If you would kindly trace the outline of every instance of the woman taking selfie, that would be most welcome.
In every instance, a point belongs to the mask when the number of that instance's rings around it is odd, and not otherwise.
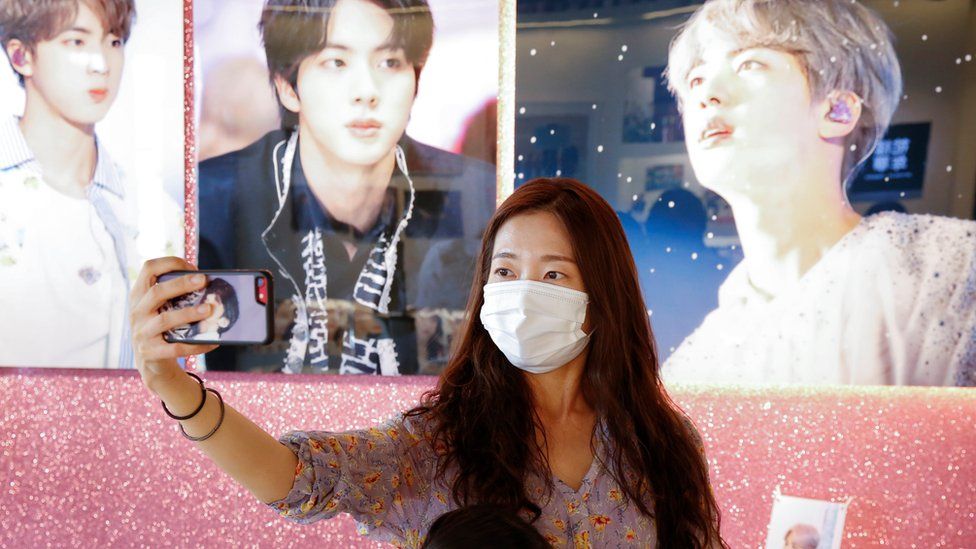
[[[260,499],[286,517],[303,523],[350,512],[370,538],[412,547],[421,544],[431,523],[443,512],[483,502],[515,509],[553,545],[695,547],[725,546],[719,536],[719,513],[708,482],[707,466],[696,431],[661,386],[653,340],[630,251],[615,212],[597,193],[573,179],[538,179],[522,186],[500,206],[487,227],[459,346],[435,388],[415,408],[379,427],[342,433],[311,431],[290,433],[276,440],[181,370],[175,359],[214,348],[165,343],[160,335],[169,328],[208,317],[207,309],[156,313],[166,300],[203,287],[205,280],[187,276],[155,285],[156,277],[168,271],[194,268],[179,258],[148,261],[132,294],[132,320],[139,370],[148,389],[161,398],[169,414],[179,420],[186,436],[217,464]]]

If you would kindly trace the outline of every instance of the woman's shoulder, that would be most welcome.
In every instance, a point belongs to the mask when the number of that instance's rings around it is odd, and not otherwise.
[[[704,446],[704,442],[700,432],[694,422],[687,415],[682,412],[678,412],[683,426],[691,438],[692,441],[699,452],[704,454],[705,450]]]
[[[435,425],[430,413],[422,412],[406,411],[398,414],[368,430],[371,435],[381,436],[404,437],[413,442],[431,442],[434,436]]]

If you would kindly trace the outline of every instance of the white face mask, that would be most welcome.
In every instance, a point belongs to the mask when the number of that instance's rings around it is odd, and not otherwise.
[[[520,280],[487,284],[484,288],[484,304],[480,313],[480,319],[493,341],[513,365],[530,373],[541,374],[557,369],[577,357],[587,345],[590,336],[581,330],[589,300],[586,293],[552,284],[534,281]]]

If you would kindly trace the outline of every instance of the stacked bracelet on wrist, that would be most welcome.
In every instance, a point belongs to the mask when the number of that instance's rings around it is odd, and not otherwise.
[[[219,392],[213,389],[205,387],[202,379],[196,375],[190,372],[185,372],[190,376],[197,380],[201,389],[201,402],[194,411],[187,415],[183,416],[174,415],[166,406],[165,402],[162,402],[164,412],[171,418],[180,421],[184,421],[192,418],[198,414],[203,408],[206,402],[206,392],[211,392],[218,398],[220,414],[217,424],[210,432],[205,435],[198,437],[191,436],[186,433],[182,424],[179,425],[179,429],[182,435],[189,440],[197,442],[206,440],[213,436],[222,424],[225,413],[225,407],[221,396]]]
[[[203,380],[198,376],[190,372],[184,372],[189,376],[197,380],[200,386],[201,394],[201,402],[194,411],[187,415],[183,416],[178,416],[169,411],[164,402],[160,401],[165,412],[170,418],[180,421],[190,419],[199,413],[202,409],[206,401],[206,389],[204,386]]]
[[[205,435],[198,437],[191,436],[186,433],[182,424],[179,425],[180,433],[186,438],[192,441],[199,442],[207,439],[214,435],[221,425],[224,418],[225,410],[224,404],[221,395],[215,390],[207,387],[206,391],[212,392],[217,398],[219,403],[220,415],[217,423],[211,431]]]

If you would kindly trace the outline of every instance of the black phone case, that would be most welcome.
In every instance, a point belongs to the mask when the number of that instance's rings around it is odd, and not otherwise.
[[[267,303],[265,307],[265,337],[262,341],[210,340],[186,339],[175,337],[168,331],[163,334],[163,339],[169,343],[181,343],[195,345],[268,345],[273,339],[273,323],[275,300],[274,302],[273,278],[270,271],[258,269],[212,269],[193,271],[181,270],[168,272],[157,278],[157,283],[163,281],[189,274],[204,274],[208,276],[208,285],[210,277],[225,274],[247,274],[262,275],[267,282]],[[171,300],[167,303],[171,305],[171,309],[179,309]]]

